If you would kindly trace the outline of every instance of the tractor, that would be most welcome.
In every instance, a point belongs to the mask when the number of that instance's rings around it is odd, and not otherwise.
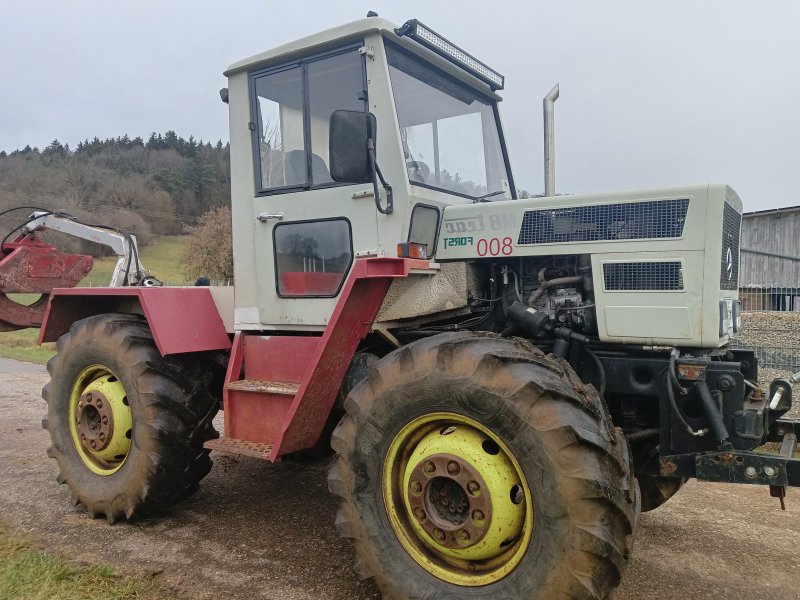
[[[742,201],[730,186],[714,184],[587,195],[555,195],[522,199],[512,174],[498,107],[505,77],[416,19],[399,27],[371,13],[368,17],[310,36],[232,64],[221,97],[229,112],[235,286],[170,287],[144,284],[136,254],[114,288],[49,288],[42,310],[40,342],[58,342],[43,394],[59,483],[68,485],[74,501],[110,523],[154,514],[193,494],[211,467],[210,452],[234,453],[273,462],[333,447],[328,488],[342,500],[335,527],[355,545],[355,573],[374,580],[386,598],[603,599],[618,585],[629,560],[639,512],[655,509],[676,493],[687,479],[766,486],[782,504],[787,487],[800,485],[800,460],[795,455],[799,422],[784,418],[800,375],[759,386],[757,356],[730,343],[741,326],[738,277]],[[27,229],[14,242],[15,249],[38,243]],[[211,421],[222,408],[225,429],[220,436]]]

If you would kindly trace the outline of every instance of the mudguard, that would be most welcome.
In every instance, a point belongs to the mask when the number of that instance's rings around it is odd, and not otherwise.
[[[205,287],[122,287],[118,288],[74,288],[53,290],[46,310],[39,337],[39,343],[55,341],[68,330],[74,322],[93,315],[114,312],[140,313],[146,318],[158,348],[162,355],[231,349],[231,341],[209,289]]]

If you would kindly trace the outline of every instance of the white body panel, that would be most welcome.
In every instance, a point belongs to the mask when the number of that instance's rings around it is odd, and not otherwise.
[[[436,255],[438,261],[479,259],[490,257],[511,258],[531,256],[591,255],[598,333],[601,340],[622,343],[714,347],[728,342],[728,333],[720,334],[720,301],[729,303],[738,298],[738,289],[720,290],[724,205],[728,204],[741,216],[742,202],[732,189],[722,184],[592,195],[559,196],[446,208]],[[682,232],[676,237],[518,244],[525,212],[672,200],[688,199],[688,207]],[[604,263],[661,262],[681,262],[682,290],[607,291],[604,286]],[[731,314],[725,317],[728,332],[732,333]],[[738,245],[735,258],[738,262]]]

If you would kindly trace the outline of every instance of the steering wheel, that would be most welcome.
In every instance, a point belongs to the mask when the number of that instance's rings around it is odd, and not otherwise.
[[[430,168],[425,162],[414,160],[412,161],[407,161],[406,164],[409,175],[411,179],[423,182],[424,183],[430,175]]]

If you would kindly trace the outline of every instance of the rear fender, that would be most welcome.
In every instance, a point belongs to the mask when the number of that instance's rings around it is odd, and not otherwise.
[[[231,349],[231,341],[209,289],[205,287],[123,287],[119,288],[74,288],[53,290],[44,317],[38,343],[55,341],[68,330],[74,322],[94,315],[112,312],[138,313],[145,316],[161,355]]]

